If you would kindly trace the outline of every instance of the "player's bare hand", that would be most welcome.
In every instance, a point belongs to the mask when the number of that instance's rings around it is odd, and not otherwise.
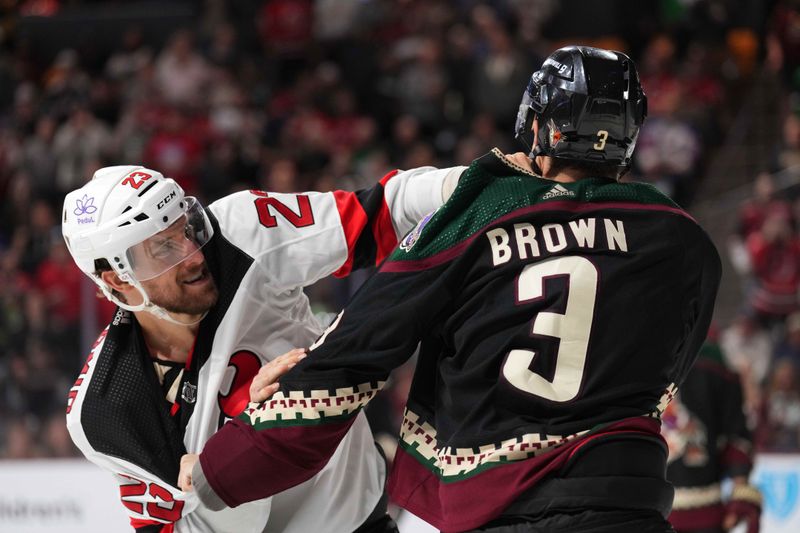
[[[192,471],[195,464],[199,458],[199,454],[186,454],[181,458],[180,465],[180,470],[178,478],[178,484],[180,489],[187,492],[192,490]]]
[[[292,368],[301,360],[306,357],[306,350],[302,348],[296,348],[278,357],[261,367],[258,373],[254,378],[250,387],[250,402],[262,402],[268,398],[278,390],[279,386],[278,379]]]
[[[518,166],[532,173],[534,172],[531,164],[531,160],[528,155],[522,152],[518,152],[511,154],[504,154],[506,159]]]

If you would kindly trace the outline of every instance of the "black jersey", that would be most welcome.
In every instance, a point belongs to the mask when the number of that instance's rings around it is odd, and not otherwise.
[[[404,362],[421,345],[389,486],[395,501],[445,531],[467,530],[486,523],[564,466],[589,442],[622,436],[659,439],[659,416],[690,368],[708,329],[720,275],[720,261],[712,242],[692,218],[649,185],[588,178],[575,183],[557,183],[525,173],[495,151],[470,165],[448,203],[413,229],[312,348],[311,355],[281,379],[281,390],[259,407],[249,409],[209,441],[199,461],[210,485],[229,506],[264,496],[307,478],[322,466],[358,410],[381,388],[390,371]]]
[[[752,466],[752,440],[743,410],[743,395],[738,375],[727,367],[718,346],[714,344],[706,344],[701,351],[699,358],[681,387],[679,394],[664,413],[662,431],[669,446],[668,480],[675,486],[675,499],[670,520],[678,531],[685,531],[718,528],[722,526],[724,515],[721,483],[725,478],[748,477]]]

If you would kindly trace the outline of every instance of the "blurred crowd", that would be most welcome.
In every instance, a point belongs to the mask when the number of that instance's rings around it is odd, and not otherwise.
[[[192,20],[153,40],[142,26],[126,24],[111,47],[84,40],[80,46],[39,54],[22,30],[27,17],[58,17],[64,10],[94,3],[88,1],[28,0],[0,5],[0,404],[0,458],[74,456],[64,424],[65,395],[81,367],[90,343],[114,312],[72,263],[59,232],[63,195],[86,181],[99,166],[140,163],[169,175],[205,203],[240,189],[279,191],[353,189],[368,186],[392,169],[465,164],[496,146],[505,151],[519,150],[511,134],[520,97],[534,68],[556,47],[575,42],[625,50],[637,61],[649,100],[649,116],[640,136],[635,167],[627,178],[651,182],[688,207],[711,154],[720,141],[737,101],[737,91],[754,73],[768,42],[756,29],[742,30],[734,20],[736,0],[659,1],[660,11],[622,0],[616,4],[630,11],[630,24],[587,38],[571,35],[563,23],[569,3],[552,0],[453,1],[425,0],[251,0],[194,2]],[[753,307],[723,333],[726,349],[756,387],[747,398],[756,423],[767,412],[770,433],[779,424],[800,424],[800,396],[793,366],[800,362],[800,315],[793,315],[800,276],[800,244],[793,229],[799,209],[770,193],[767,176],[762,190],[743,211],[740,239],[752,257],[746,267],[753,291]],[[770,35],[781,73],[800,56],[797,13],[789,2],[777,2]],[[388,434],[396,433],[409,376],[406,368],[394,376],[395,386],[374,408],[373,422]],[[363,275],[350,280],[324,280],[308,290],[320,312],[339,310]],[[756,302],[773,297],[793,300],[765,323]],[[792,366],[774,364],[779,346]],[[777,322],[785,323],[786,339],[772,333]],[[787,95],[800,75],[786,73]],[[800,449],[796,435],[780,445]],[[773,252],[775,234],[788,243]],[[800,125],[794,116],[795,138],[800,147]],[[776,255],[788,271],[775,272]],[[560,33],[553,30],[552,20],[561,20]],[[762,278],[781,277],[774,286]],[[784,22],[786,9],[796,18]],[[787,217],[772,222],[779,210]]]
[[[800,450],[800,192],[796,178],[800,168],[800,2],[778,2],[773,11],[765,44],[765,73],[775,73],[780,78],[783,98],[780,103],[783,119],[781,142],[775,149],[768,166],[753,179],[751,196],[740,206],[727,246],[728,258],[741,282],[744,298],[735,319],[720,332],[719,342],[728,362],[739,374],[743,386],[745,410],[754,435],[756,449],[778,452],[796,452]]]

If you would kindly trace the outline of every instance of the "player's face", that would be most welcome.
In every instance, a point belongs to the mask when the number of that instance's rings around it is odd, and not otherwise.
[[[185,230],[183,224],[175,225],[146,241],[137,249],[137,253],[146,256],[147,260],[152,262],[164,256],[183,257],[178,263],[154,278],[142,281],[142,285],[153,303],[171,312],[192,315],[198,315],[206,312],[217,302],[218,290],[208,268],[203,254],[196,243],[189,239],[184,238]]]
[[[159,306],[172,313],[179,313],[191,315],[199,315],[208,311],[216,302],[218,298],[218,290],[205,261],[202,251],[198,251],[173,268],[152,279],[142,283],[152,303]]]

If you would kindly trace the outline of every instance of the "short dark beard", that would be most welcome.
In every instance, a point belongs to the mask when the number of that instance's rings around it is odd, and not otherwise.
[[[161,307],[167,311],[173,313],[177,313],[191,315],[199,315],[207,312],[216,305],[219,294],[216,285],[212,280],[213,286],[208,293],[201,298],[182,298],[178,300],[172,299],[168,299],[164,302],[160,302],[155,299],[151,299],[152,303]]]
[[[191,297],[183,293],[183,285],[178,285],[180,294],[164,294],[158,291],[153,291],[152,287],[147,289],[149,298],[152,303],[172,313],[176,313],[192,315],[199,315],[207,312],[216,304],[219,294],[215,281],[212,275],[208,272],[207,267],[203,267],[210,280],[211,287],[205,292],[202,295]]]

